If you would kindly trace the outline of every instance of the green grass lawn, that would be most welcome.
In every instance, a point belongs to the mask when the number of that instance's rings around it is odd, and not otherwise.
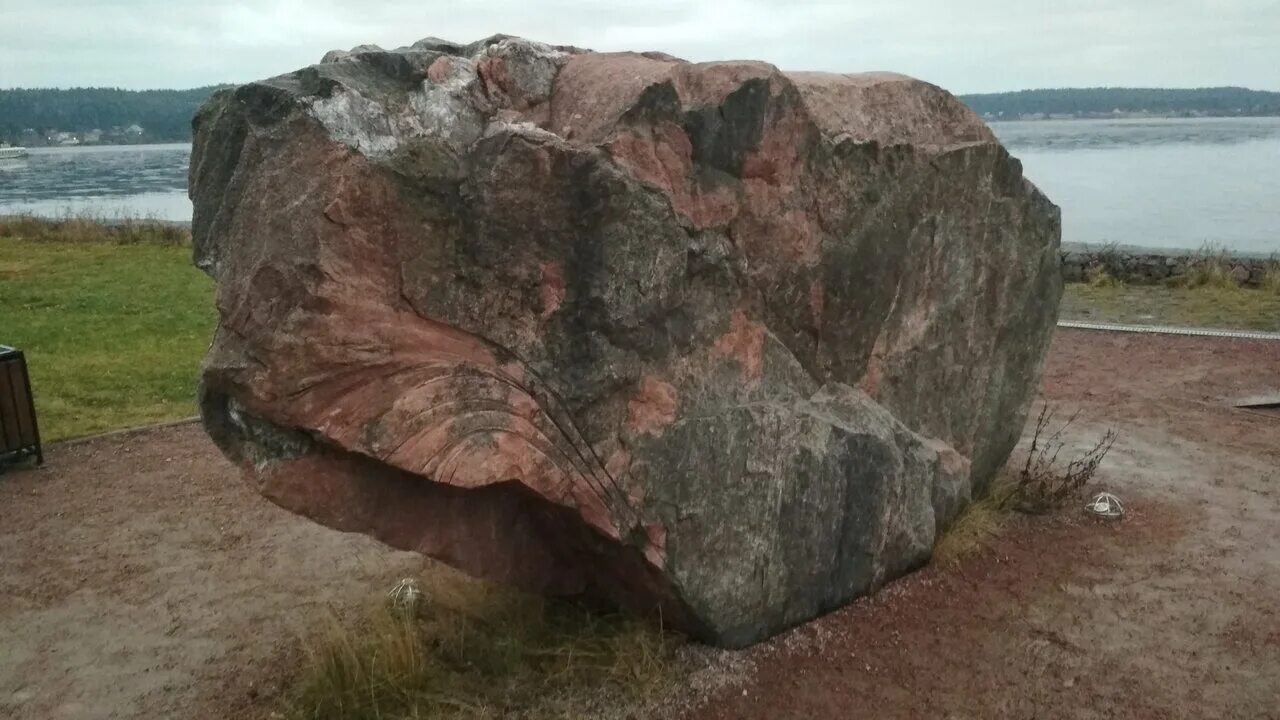
[[[1178,287],[1073,283],[1066,285],[1060,316],[1065,320],[1189,326],[1228,329],[1280,331],[1280,293],[1273,289],[1250,289],[1233,286]]]
[[[215,325],[212,281],[191,266],[188,232],[174,226],[143,223],[108,225],[82,219],[47,221],[24,218],[0,218],[0,342],[26,350],[43,438],[46,442],[194,415],[197,371]],[[1063,319],[1184,325],[1280,331],[1280,288],[1247,289],[1231,286],[1174,287],[1075,283],[1066,286],[1061,315]]]
[[[81,239],[74,226],[42,233],[39,240],[20,226],[0,227],[0,342],[26,351],[42,438],[45,442],[194,415],[197,371],[215,325],[212,281],[191,265],[189,244],[170,237],[123,243],[120,238]]]

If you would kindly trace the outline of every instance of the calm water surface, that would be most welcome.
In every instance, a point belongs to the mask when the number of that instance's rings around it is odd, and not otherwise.
[[[124,217],[148,217],[165,220],[191,221],[191,204],[186,195],[187,174],[191,145],[187,144],[30,148],[28,157],[15,161],[0,161],[0,214],[29,213],[46,216],[91,215],[109,218]]]
[[[1063,210],[1064,240],[1193,249],[1209,243],[1247,251],[1280,252],[1280,118],[1234,118],[1222,119],[1000,122],[991,126],[1012,153],[1023,161],[1025,172]],[[190,220],[191,207],[185,192],[190,144],[170,145],[33,149],[26,161],[0,161],[0,214],[19,212],[54,215],[87,213],[109,217],[148,216],[169,220]]]
[[[1207,243],[1262,253],[1280,252],[1280,118],[1179,119],[1000,122],[991,127],[1013,154],[1023,161],[1025,174],[1063,210],[1063,240],[1098,243],[1107,242],[1168,248],[1199,248]]]

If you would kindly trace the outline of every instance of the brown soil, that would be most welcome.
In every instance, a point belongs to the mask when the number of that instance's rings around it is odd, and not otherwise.
[[[392,585],[402,575],[420,573],[424,561],[416,555],[391,551],[364,536],[335,533],[270,505],[254,493],[195,424],[52,446],[44,468],[0,475],[0,718],[215,718],[254,715],[276,695],[301,625],[331,606],[341,611]]]
[[[1126,499],[1131,516],[1119,525],[1098,524],[1074,510],[1054,519],[1019,519],[996,547],[954,568],[928,568],[863,601],[744,652],[701,652],[687,689],[667,703],[668,713],[692,720],[740,718],[1039,718],[1280,718],[1280,417],[1231,409],[1229,399],[1280,390],[1280,344],[1061,331],[1055,339],[1043,387],[1043,396],[1066,412],[1082,411],[1068,438],[1083,450],[1108,426],[1122,434],[1103,468],[1101,484]],[[273,507],[247,489],[194,425],[50,447],[48,467],[0,476],[0,716],[43,718],[261,717],[270,711],[296,652],[296,625],[325,607],[357,606],[402,575],[423,572],[424,560],[388,550],[364,537],[332,532]]]

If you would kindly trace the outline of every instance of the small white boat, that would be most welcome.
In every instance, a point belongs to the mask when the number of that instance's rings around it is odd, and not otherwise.
[[[27,154],[27,150],[25,147],[2,145],[0,148],[0,160],[16,159],[25,157]]]

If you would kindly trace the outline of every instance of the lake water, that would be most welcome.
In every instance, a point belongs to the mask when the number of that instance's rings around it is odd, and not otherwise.
[[[1194,249],[1209,243],[1247,251],[1280,252],[1280,118],[1183,119],[1004,122],[992,124],[994,131],[1024,165],[1026,175],[1063,209],[1064,240]],[[0,162],[0,214],[20,212],[53,215],[89,213],[109,217],[142,215],[169,220],[190,220],[191,206],[185,191],[190,145],[170,145],[32,149],[26,161]]]
[[[1041,121],[992,123],[992,128],[1013,154],[1022,160],[1025,174],[1063,210],[1063,240],[1094,243],[1113,242],[1141,246],[1197,249],[1207,244],[1262,253],[1280,252],[1280,118],[1208,118],[1184,119]]]
[[[45,216],[90,215],[111,218],[140,216],[164,220],[190,221],[192,209],[185,192],[191,144],[31,148],[26,159],[0,162],[0,214],[28,213]]]

